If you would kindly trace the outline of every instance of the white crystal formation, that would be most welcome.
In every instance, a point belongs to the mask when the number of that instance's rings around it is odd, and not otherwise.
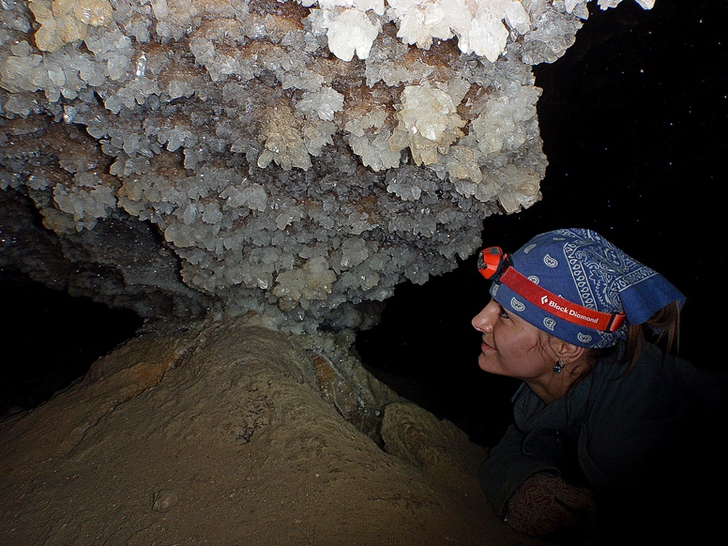
[[[320,325],[358,327],[371,323],[367,303],[384,301],[405,279],[417,283],[450,270],[479,247],[483,219],[494,213],[515,213],[537,201],[547,162],[541,148],[536,108],[540,90],[535,86],[531,65],[556,60],[571,44],[588,13],[582,0],[299,0],[295,1],[129,0],[8,0],[0,3],[0,189],[34,206],[66,259],[84,273],[96,259],[109,266],[108,252],[82,245],[99,244],[112,225],[141,226],[157,230],[161,255],[173,254],[180,279],[153,280],[149,264],[127,263],[121,269],[127,286],[108,288],[102,275],[85,274],[89,294],[113,303],[138,296],[143,315],[165,314],[159,294],[185,297],[174,309],[208,307],[229,314],[256,312],[291,330],[314,330]],[[45,260],[3,238],[3,261],[29,270]],[[190,291],[201,294],[197,305],[190,304]],[[601,7],[619,3],[600,0]]]
[[[315,9],[316,28],[326,33],[330,50],[339,58],[349,61],[355,54],[361,59],[366,59],[383,22],[393,21],[398,28],[397,37],[407,44],[415,44],[422,49],[429,49],[434,40],[449,40],[456,37],[460,50],[464,53],[473,53],[494,62],[503,54],[512,35],[523,37],[533,30],[532,15],[542,12],[544,2],[521,0],[387,0],[386,4],[381,0],[299,0],[303,5],[310,7],[318,5],[319,14]],[[586,14],[585,4],[590,0],[559,0],[548,3],[559,9]],[[597,0],[601,9],[616,7],[622,0]],[[652,9],[655,0],[634,0],[645,9]]]

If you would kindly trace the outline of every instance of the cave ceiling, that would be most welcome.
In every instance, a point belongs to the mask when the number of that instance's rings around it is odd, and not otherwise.
[[[537,64],[554,62],[574,43],[577,32],[588,18],[587,0],[294,0],[1,1],[0,14],[0,266],[16,268],[48,286],[134,310],[143,317],[260,314],[273,326],[296,331],[315,331],[318,327],[365,328],[376,320],[378,308],[403,281],[421,284],[454,268],[478,248],[484,219],[493,214],[515,214],[542,199],[539,187],[548,163],[542,148],[536,108],[540,94],[531,69]],[[598,0],[601,10],[616,6],[621,0]],[[652,8],[651,0],[636,0],[644,8]]]

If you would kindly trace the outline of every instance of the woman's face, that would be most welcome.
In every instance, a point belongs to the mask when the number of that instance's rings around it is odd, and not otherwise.
[[[478,359],[479,367],[487,372],[516,378],[529,382],[553,375],[554,359],[549,358],[542,342],[544,334],[534,326],[517,316],[508,314],[497,301],[492,299],[479,314],[473,318],[472,323],[475,329],[482,333],[481,353]]]

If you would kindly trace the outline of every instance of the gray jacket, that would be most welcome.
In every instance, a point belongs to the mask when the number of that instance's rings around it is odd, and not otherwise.
[[[628,371],[628,364],[618,363],[619,350],[596,366],[594,370],[565,397],[546,406],[524,383],[513,397],[515,424],[511,425],[480,470],[480,478],[484,491],[499,515],[505,515],[510,496],[521,483],[534,473],[549,472],[559,476],[572,485],[589,488],[598,493],[618,492],[653,479],[669,465],[673,456],[678,457],[682,447],[717,404],[720,393],[710,376],[681,359],[673,357],[663,358],[663,353],[653,345],[646,344],[637,363]]]

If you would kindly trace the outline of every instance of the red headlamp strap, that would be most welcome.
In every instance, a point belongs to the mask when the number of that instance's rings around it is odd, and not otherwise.
[[[479,256],[478,268],[480,272],[486,279],[502,283],[533,304],[551,314],[569,322],[605,332],[613,332],[621,328],[625,320],[625,313],[604,313],[587,308],[560,297],[534,283],[513,268],[507,255],[498,247],[491,247],[483,250]]]
[[[613,332],[620,329],[624,323],[625,313],[604,313],[578,305],[551,292],[530,281],[513,268],[509,267],[501,274],[500,282],[538,307],[557,317],[570,322],[605,332]]]

